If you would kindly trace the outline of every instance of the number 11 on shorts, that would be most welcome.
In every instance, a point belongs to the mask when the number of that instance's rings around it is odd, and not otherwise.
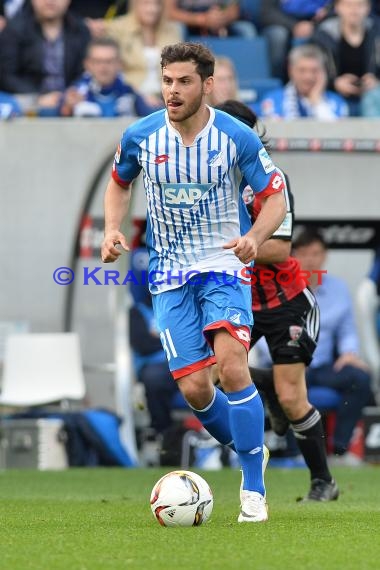
[[[175,358],[178,356],[177,352],[175,348],[171,334],[169,329],[167,327],[164,331],[160,332],[160,339],[168,361],[170,361],[172,357]]]

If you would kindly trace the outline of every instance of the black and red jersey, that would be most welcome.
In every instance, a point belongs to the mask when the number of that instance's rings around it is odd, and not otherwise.
[[[278,307],[295,297],[305,289],[307,285],[306,281],[302,276],[301,268],[298,260],[290,256],[284,262],[269,264],[255,264],[254,267],[246,271],[250,273],[252,288],[253,311],[258,311]],[[273,239],[291,240],[293,232],[294,212],[294,198],[291,192],[288,177],[283,173],[285,181],[285,186],[283,191],[287,209],[286,215],[281,225],[272,236]],[[257,217],[262,207],[262,202],[259,194],[252,195],[248,187],[244,193],[246,197],[245,201],[253,223]]]

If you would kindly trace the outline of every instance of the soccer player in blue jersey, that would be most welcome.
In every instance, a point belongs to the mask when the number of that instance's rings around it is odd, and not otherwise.
[[[120,228],[128,209],[131,183],[142,169],[148,205],[147,244],[150,256],[149,277],[156,321],[172,374],[185,398],[206,429],[220,442],[234,448],[238,454],[243,474],[239,522],[260,522],[268,519],[263,478],[263,454],[264,416],[262,402],[250,377],[247,360],[252,322],[251,289],[242,272],[255,258],[258,248],[278,228],[286,213],[282,180],[258,137],[252,130],[223,112],[214,110],[206,105],[205,98],[213,89],[214,56],[201,44],[181,43],[164,47],[161,55],[162,91],[166,108],[136,122],[125,131],[115,156],[112,175],[105,194],[105,235],[102,247],[103,262],[113,262],[121,255],[120,246],[128,252],[129,247]],[[242,199],[240,184],[243,178],[262,196],[263,206],[253,228]],[[211,365],[217,361],[223,392],[215,389],[211,377]]]

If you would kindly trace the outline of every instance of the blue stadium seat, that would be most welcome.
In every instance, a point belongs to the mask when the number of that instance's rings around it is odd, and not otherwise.
[[[260,27],[260,11],[263,0],[240,0],[239,7],[240,5],[240,11],[242,18],[254,23],[256,27]]]
[[[226,38],[204,37],[193,36],[188,40],[203,43],[209,47],[215,55],[229,57],[234,63],[240,87],[243,89],[251,88],[253,80],[261,80],[270,78],[270,64],[266,39],[264,37],[248,38],[230,37]]]
[[[268,92],[283,86],[280,78],[269,77],[271,78],[259,79],[253,79],[248,86],[243,89],[240,89],[239,92],[240,98],[242,102],[254,108],[256,106],[253,104],[260,102]],[[256,111],[259,115],[260,113],[259,105]]]
[[[333,410],[337,408],[341,400],[341,395],[335,390],[331,388],[327,387],[317,386],[312,387],[308,388],[308,397],[311,404],[316,408],[322,412]]]

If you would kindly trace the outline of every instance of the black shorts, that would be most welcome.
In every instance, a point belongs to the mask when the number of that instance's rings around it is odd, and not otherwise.
[[[272,359],[274,364],[288,364],[302,362],[306,365],[310,364],[317,343],[319,332],[319,309],[315,297],[309,289],[305,289],[303,292],[279,307],[254,312],[254,324],[251,337],[251,348],[263,335],[267,342]]]

